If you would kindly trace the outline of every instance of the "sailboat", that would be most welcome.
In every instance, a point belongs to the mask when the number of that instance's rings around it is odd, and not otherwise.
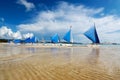
[[[59,41],[59,37],[57,33],[56,34],[52,36],[51,41],[53,43],[59,43],[60,39]]]
[[[19,39],[15,39],[12,41],[16,44],[23,42]]]
[[[66,42],[67,40],[67,43],[73,43],[73,37],[72,36],[71,25],[70,28],[68,32],[67,32],[63,38]]]
[[[97,32],[95,25],[95,24],[94,22],[94,26],[87,30],[84,34],[85,36],[93,42],[93,44],[99,44],[100,42]]]
[[[34,36],[32,37],[30,39],[30,37],[24,40],[25,43],[36,43],[37,41],[36,42],[36,37]]]

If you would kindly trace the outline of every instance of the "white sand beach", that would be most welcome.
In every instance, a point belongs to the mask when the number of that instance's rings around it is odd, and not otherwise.
[[[68,47],[64,46],[44,46],[39,44],[33,45],[24,45],[4,44],[0,44],[0,80],[120,80],[120,45],[119,47],[115,46],[101,46],[96,48],[92,47],[78,46],[77,47],[71,46]]]

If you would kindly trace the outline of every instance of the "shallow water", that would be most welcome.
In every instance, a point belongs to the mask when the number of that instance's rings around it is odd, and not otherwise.
[[[120,80],[120,47],[110,46],[102,46],[98,48],[79,47],[44,47],[37,45],[16,45],[4,44],[0,44],[0,80]]]

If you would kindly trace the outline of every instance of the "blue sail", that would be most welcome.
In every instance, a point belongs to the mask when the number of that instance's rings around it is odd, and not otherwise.
[[[27,38],[23,41],[26,43],[31,43],[31,41],[30,37],[28,38]]]
[[[30,38],[30,37],[26,39],[23,41],[26,43],[36,43],[36,38],[34,37]]]
[[[65,34],[66,35],[62,38],[69,43],[73,42],[71,31],[71,29]]]
[[[100,43],[97,32],[95,26],[94,24],[94,26],[89,29],[89,30],[84,33],[84,35],[94,43]]]
[[[31,43],[36,43],[36,37],[35,36],[31,38]]]
[[[20,43],[21,43],[21,40],[19,39],[14,39],[13,41],[15,44]]]
[[[59,42],[59,38],[58,34],[54,34],[56,35],[52,36],[51,41],[53,43],[58,43]]]

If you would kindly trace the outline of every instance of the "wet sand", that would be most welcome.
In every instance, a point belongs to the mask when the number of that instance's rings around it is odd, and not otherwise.
[[[120,80],[120,47],[101,47],[97,48],[83,47],[45,47],[37,45],[32,45],[34,46],[28,45],[16,45],[0,44],[0,80]]]

